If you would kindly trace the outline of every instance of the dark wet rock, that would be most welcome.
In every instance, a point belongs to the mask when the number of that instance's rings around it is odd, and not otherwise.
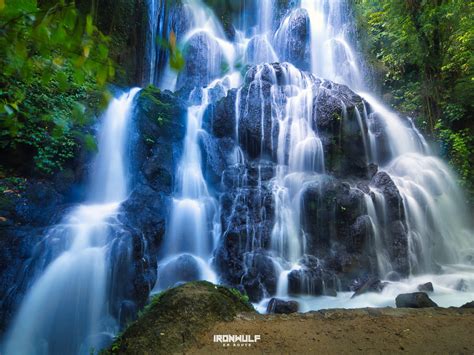
[[[421,284],[417,286],[418,291],[423,292],[434,292],[433,284],[430,282],[426,282],[428,283]]]
[[[353,294],[351,298],[353,298],[361,295],[365,293],[372,292],[378,293],[382,292],[385,287],[388,284],[377,279],[371,278],[366,281],[366,282],[356,289],[354,294]]]
[[[364,195],[362,191],[352,188],[347,184],[333,178],[323,176],[319,179],[309,184],[303,193],[302,200],[302,227],[307,235],[308,249],[316,255],[320,251],[324,251],[331,247],[333,242],[340,241],[351,249],[357,249],[361,250],[367,236],[363,235],[364,231],[369,233],[368,222],[361,219],[357,220],[361,215],[365,215]]]
[[[397,308],[421,308],[434,307],[438,307],[436,303],[431,300],[425,292],[415,292],[411,293],[401,294],[396,297],[396,304]]]
[[[454,288],[455,290],[465,292],[468,290],[468,286],[467,282],[463,279],[460,279],[456,284]]]
[[[299,306],[298,302],[294,301],[287,301],[276,298],[272,298],[269,302],[267,308],[267,313],[284,314],[289,314],[298,312]]]
[[[275,293],[277,288],[278,276],[275,269],[274,263],[270,257],[263,251],[257,250],[258,251],[245,254],[244,257],[245,272],[243,275],[241,283],[249,297],[253,301],[259,300],[266,295]]]
[[[390,281],[397,282],[401,280],[401,275],[394,271],[390,271],[386,276],[385,274],[385,278]]]
[[[385,218],[382,226],[384,239],[383,241],[390,257],[390,261],[394,271],[398,273],[402,276],[407,276],[409,271],[408,252],[408,233],[405,221],[405,213],[403,200],[397,187],[389,175],[385,172],[379,172],[371,179],[371,186],[375,188],[383,195],[383,203],[371,196],[376,210],[385,210]]]
[[[330,82],[324,82],[321,86],[313,101],[314,123],[318,130],[323,146],[325,155],[326,169],[337,176],[349,176],[366,177],[373,173],[373,167],[368,168],[368,162],[366,156],[366,148],[364,144],[364,135],[367,135],[367,127],[363,118],[363,103],[362,98],[350,90],[347,86],[335,84]]]
[[[305,255],[299,262],[301,269],[292,270],[288,275],[288,291],[290,295],[312,295],[316,296],[321,295],[336,296],[336,290],[337,288],[335,275],[333,271],[325,267],[324,263],[317,258],[311,255]]]
[[[117,318],[121,317],[122,302],[125,300],[134,304],[136,308],[128,307],[127,310],[140,309],[144,306],[157,279],[157,256],[164,237],[174,183],[175,168],[179,159],[185,131],[186,110],[183,102],[172,93],[149,86],[138,94],[134,118],[134,124],[137,131],[131,142],[130,159],[132,166],[132,189],[127,200],[122,204],[118,218],[121,228],[117,229],[111,253],[112,276],[111,287],[113,294],[111,298],[111,311]],[[128,313],[127,318],[133,317]]]
[[[402,198],[395,184],[389,175],[385,172],[378,172],[372,179],[371,184],[376,188],[380,190],[384,197],[387,205],[387,216],[389,221],[402,220],[404,219],[404,215],[403,202]]]
[[[195,345],[199,336],[213,327],[216,323],[233,320],[235,316],[243,312],[255,312],[252,306],[237,290],[233,290],[202,281],[188,283],[161,293],[153,298],[141,317],[127,328],[113,346],[118,353],[140,354],[147,352],[158,354],[178,353],[185,352],[188,347]]]
[[[6,226],[9,220],[15,225],[42,226],[47,226],[58,220],[65,198],[64,196],[57,192],[53,184],[47,181],[41,180],[24,180],[20,187],[16,187],[9,188],[7,183],[4,191],[0,197],[0,216],[2,216],[2,224]]]
[[[202,154],[202,159],[203,163],[202,166],[203,174],[209,186],[216,186],[220,185],[223,179],[223,172],[229,164],[232,164],[233,158],[233,154],[235,146],[233,138],[216,138],[210,135],[203,133],[200,138],[200,146]]]
[[[306,10],[300,8],[292,11],[287,22],[288,27],[280,29],[277,36],[277,44],[282,60],[291,63],[298,68],[306,71],[310,70],[311,57],[310,50],[310,23],[308,14]]]
[[[200,268],[198,263],[196,259],[192,256],[188,254],[183,254],[175,259],[170,261],[158,269],[158,284],[161,289],[166,289],[175,286],[177,282],[185,282],[199,280],[201,276]]]
[[[473,301],[466,303],[459,308],[474,308],[474,301]]]
[[[271,157],[273,153],[277,135],[278,135],[278,125],[273,125],[272,116],[271,93],[272,82],[261,80],[255,80],[241,90],[239,103],[238,107],[239,113],[238,129],[239,141],[241,145],[251,158],[264,157]]]
[[[137,314],[138,312],[136,304],[134,302],[127,300],[123,300],[120,306],[120,310],[119,323],[121,327],[125,327],[126,326],[136,319]]]
[[[236,89],[229,91],[227,95],[215,104],[209,105],[206,111],[204,121],[209,121],[208,124],[210,127],[209,131],[217,138],[224,138],[222,137],[234,138],[236,125],[235,123],[236,113],[235,111]]]
[[[368,178],[371,179],[375,176],[378,171],[378,166],[376,164],[372,163],[371,163],[369,164],[368,165]]]
[[[288,64],[282,63],[273,63],[269,64],[264,64],[251,66],[247,71],[244,78],[244,83],[243,88],[248,87],[252,82],[257,80],[271,84],[275,84],[281,86],[287,84],[285,75],[286,68]]]
[[[223,54],[217,41],[209,36],[206,32],[202,31],[195,34],[186,42],[186,49],[184,54],[185,64],[183,70],[178,74],[177,88],[185,91],[189,93],[193,88],[199,87],[203,87],[219,76],[223,62]]]
[[[351,225],[350,229],[351,243],[347,245],[349,252],[363,252],[366,246],[367,241],[373,237],[373,230],[372,223],[368,215],[364,215],[357,217],[356,221]]]

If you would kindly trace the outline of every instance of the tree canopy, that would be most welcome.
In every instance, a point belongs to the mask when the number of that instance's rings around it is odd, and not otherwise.
[[[106,92],[105,85],[115,72],[114,65],[108,54],[108,38],[101,33],[94,24],[92,14],[83,14],[78,11],[74,2],[62,0],[53,2],[30,0],[0,0],[0,64],[2,68],[0,84],[0,147],[13,156],[3,158],[12,160],[32,158],[36,168],[43,173],[51,173],[61,167],[66,160],[72,157],[77,140],[81,140],[92,148],[95,144],[92,136],[85,134],[77,128],[85,124],[91,116],[84,103],[92,95],[100,95]],[[100,96],[94,100],[100,103]]]
[[[386,98],[396,109],[417,118],[417,124],[429,135],[440,142],[441,150],[459,174],[462,183],[473,195],[474,189],[474,159],[471,153],[474,147],[474,140],[472,136],[473,122],[474,83],[474,2],[462,0],[356,0],[355,8],[362,46],[378,76]]]

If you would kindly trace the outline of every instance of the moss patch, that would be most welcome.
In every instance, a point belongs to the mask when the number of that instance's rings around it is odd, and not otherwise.
[[[199,337],[219,321],[232,321],[237,314],[244,312],[255,312],[254,308],[239,292],[222,286],[217,286],[205,281],[197,281],[188,283],[166,291],[154,297],[142,313],[138,320],[131,324],[116,340],[110,348],[103,353],[108,354],[165,354],[181,352],[196,344]]]
[[[181,114],[179,107],[176,102],[176,98],[170,93],[164,93],[159,89],[152,85],[150,85],[141,91],[138,102],[140,106],[150,118],[156,121],[159,125],[163,125],[173,120]]]

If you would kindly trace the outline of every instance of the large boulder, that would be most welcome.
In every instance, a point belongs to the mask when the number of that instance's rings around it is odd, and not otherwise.
[[[430,282],[426,282],[428,283],[421,284],[417,286],[418,291],[423,292],[434,292],[433,284]]]
[[[218,322],[231,321],[238,314],[244,312],[255,312],[251,304],[237,291],[203,281],[198,281],[185,284],[161,293],[153,298],[141,317],[129,326],[115,342],[109,350],[111,354],[134,354],[151,353],[158,354],[181,353],[196,343],[196,339]]]
[[[158,269],[158,284],[161,289],[166,289],[175,286],[177,282],[183,282],[199,280],[201,276],[201,272],[199,264],[197,260],[191,255],[187,254],[183,254],[167,262]]]
[[[336,242],[340,242],[345,245],[351,250],[356,250],[363,251],[371,231],[367,220],[357,222],[358,218],[366,214],[364,202],[364,194],[361,190],[353,188],[348,184],[327,176],[323,176],[307,184],[302,196],[302,227],[307,237],[307,247],[311,254],[315,255],[319,252],[323,254]]]
[[[267,313],[284,314],[289,314],[298,312],[299,306],[298,302],[294,301],[286,301],[281,299],[275,298],[271,298],[267,306]]]
[[[396,297],[396,304],[397,308],[421,308],[434,307],[438,307],[438,305],[430,299],[426,293],[422,292],[416,292],[412,293],[401,294]]]
[[[267,71],[273,71],[267,64],[259,67],[253,80],[242,88],[239,97],[238,108],[238,133],[239,143],[252,159],[254,159],[262,156],[267,158],[272,156],[273,154],[278,134],[278,125],[273,125],[272,112],[272,87],[275,83],[271,73],[267,75]],[[246,78],[250,78],[249,73]]]
[[[314,126],[317,127],[323,145],[325,156],[326,169],[330,172],[339,177],[343,177],[354,176],[364,178],[369,174],[367,157],[368,153],[368,140],[367,136],[368,128],[365,121],[362,116],[364,111],[364,103],[361,97],[350,90],[347,86],[325,81],[321,85],[314,98],[313,103],[313,114]]]
[[[383,242],[390,258],[390,262],[394,271],[403,276],[407,276],[409,271],[408,250],[408,232],[405,219],[405,211],[402,197],[397,187],[389,175],[385,172],[378,172],[372,179],[371,186],[376,189],[382,198],[377,198],[372,191],[370,196],[374,202],[374,206],[376,210],[381,210],[385,211],[385,217],[380,223],[381,232],[379,237],[383,238]]]
[[[278,276],[272,259],[263,250],[256,250],[258,251],[245,253],[243,262],[245,267],[245,271],[242,277],[241,284],[252,301],[256,301],[262,299],[267,294],[275,294],[277,288]]]
[[[311,67],[310,38],[310,21],[308,13],[305,9],[298,8],[292,11],[286,20],[282,22],[281,26],[277,33],[277,45],[281,60],[290,63],[302,70],[309,71]]]
[[[185,64],[183,70],[179,73],[177,83],[177,88],[187,93],[191,92],[193,88],[206,86],[214,79],[220,76],[222,64],[224,64],[224,57],[220,46],[216,39],[212,38],[208,33],[202,31],[194,34],[187,40],[184,54]]]

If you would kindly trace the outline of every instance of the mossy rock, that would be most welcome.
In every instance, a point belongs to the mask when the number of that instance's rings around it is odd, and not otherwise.
[[[245,296],[241,295],[237,290],[215,285],[205,281],[196,281],[184,284],[166,291],[154,297],[151,302],[145,309],[137,321],[131,324],[116,340],[110,348],[103,353],[108,354],[166,354],[182,352],[196,343],[199,335],[210,329],[217,322],[233,320],[237,314],[245,312],[256,312]]]

